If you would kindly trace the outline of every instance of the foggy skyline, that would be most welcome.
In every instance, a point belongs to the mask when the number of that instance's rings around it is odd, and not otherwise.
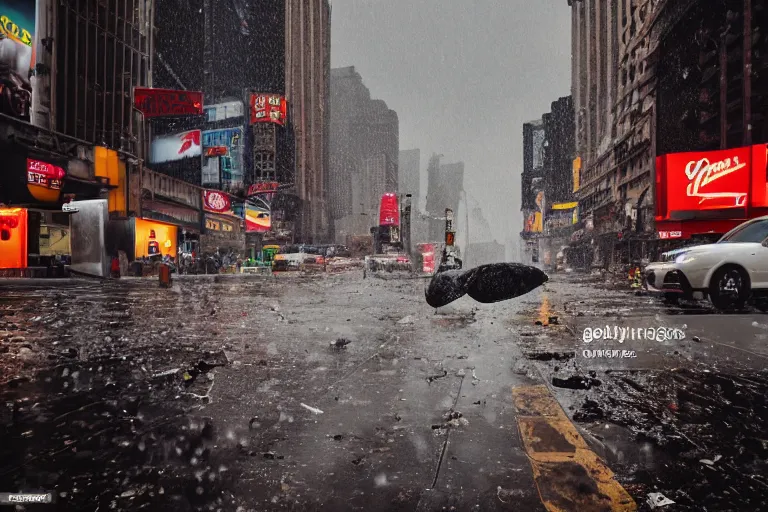
[[[331,63],[333,68],[354,65],[374,98],[382,99],[397,113],[400,121],[400,149],[421,149],[421,172],[425,173],[427,163],[432,153],[443,154],[443,163],[463,161],[465,165],[465,184],[471,207],[482,206],[497,240],[504,245],[511,238],[516,240],[522,227],[520,207],[520,174],[522,170],[522,124],[549,111],[552,102],[570,94],[571,10],[563,0],[480,0],[470,3],[460,0],[332,0],[332,34]],[[425,194],[426,179],[423,175],[421,195]]]

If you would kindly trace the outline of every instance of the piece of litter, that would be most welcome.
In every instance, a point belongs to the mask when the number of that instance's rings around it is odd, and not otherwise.
[[[319,409],[309,406],[303,403],[300,403],[301,406],[306,409],[315,414],[323,414],[323,411]]]
[[[649,493],[646,501],[651,509],[655,509],[663,507],[675,503],[675,502],[669,499],[661,493]]]

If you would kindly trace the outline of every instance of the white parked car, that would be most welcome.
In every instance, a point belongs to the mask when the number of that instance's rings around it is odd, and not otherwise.
[[[646,266],[644,280],[648,291],[664,293],[668,301],[680,298],[695,299],[700,293],[703,299],[708,297],[716,308],[723,310],[742,307],[751,297],[761,311],[768,311],[768,215],[744,222],[726,234],[716,243],[683,248],[664,253],[659,261]]]

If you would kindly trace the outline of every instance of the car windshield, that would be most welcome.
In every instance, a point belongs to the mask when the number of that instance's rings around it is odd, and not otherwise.
[[[734,232],[723,237],[718,243],[745,243],[743,242],[762,243],[768,236],[768,219],[745,224],[742,228]]]

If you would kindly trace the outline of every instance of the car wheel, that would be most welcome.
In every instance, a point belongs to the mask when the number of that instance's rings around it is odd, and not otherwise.
[[[748,278],[744,271],[737,267],[730,266],[726,266],[717,270],[712,277],[710,284],[710,299],[712,303],[717,309],[722,310],[739,309],[743,307],[749,295],[749,289]]]

